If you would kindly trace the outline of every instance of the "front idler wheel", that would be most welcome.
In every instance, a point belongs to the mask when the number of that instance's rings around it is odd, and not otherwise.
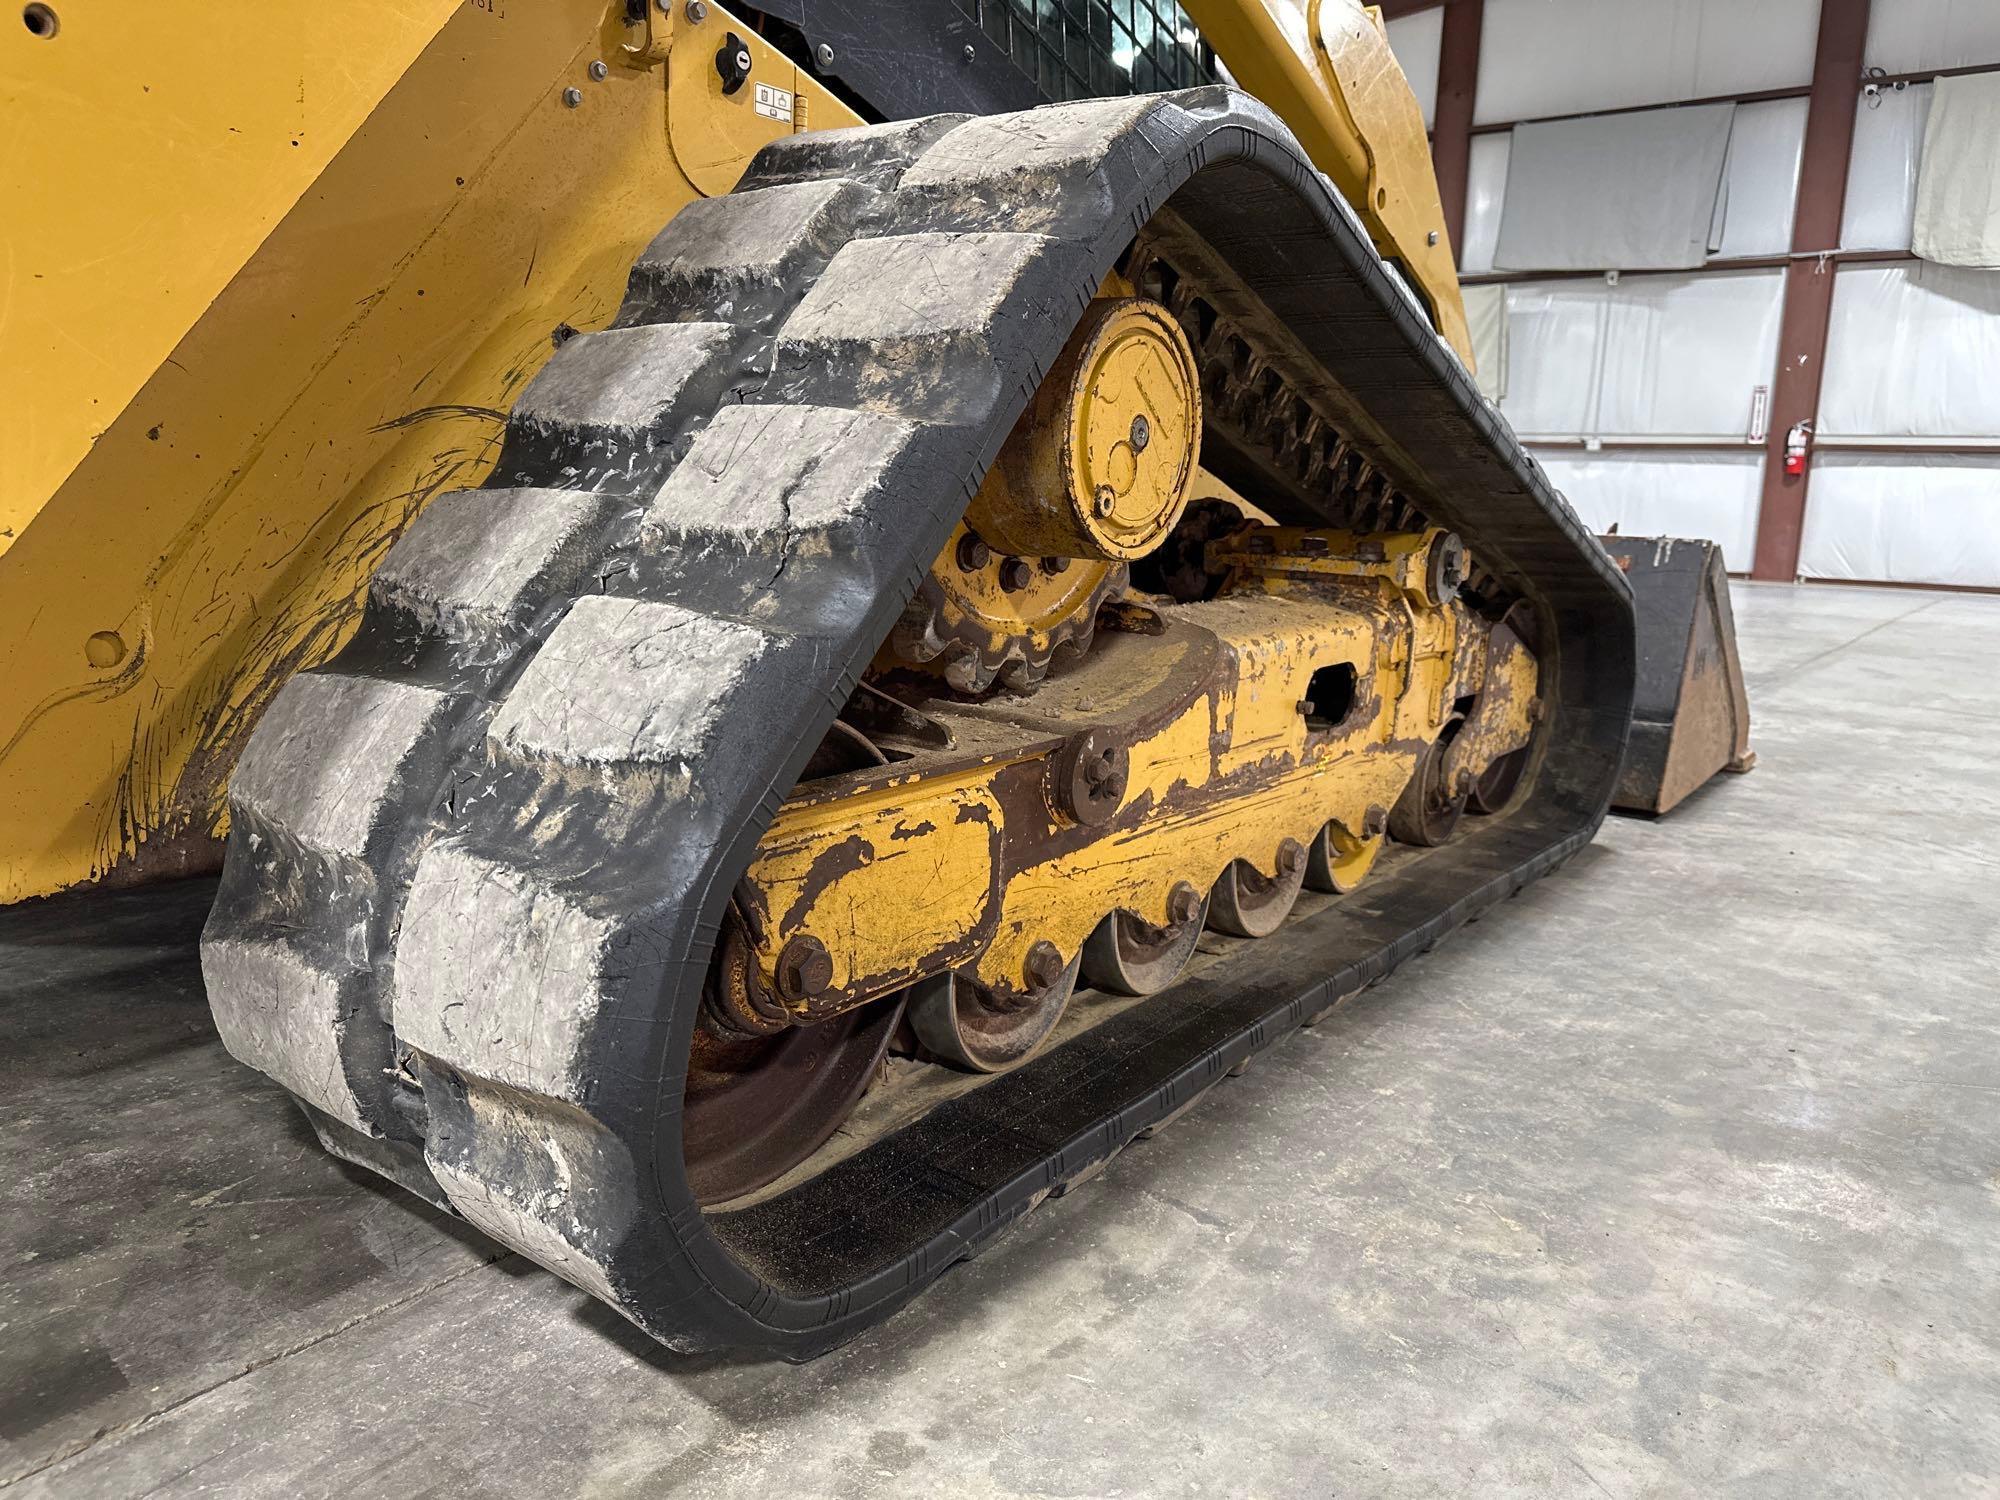
[[[809,1026],[794,1026],[764,1038],[732,1038],[705,1024],[698,1026],[691,1049],[682,1117],[683,1157],[689,1183],[697,1202],[705,1206],[734,1199],[771,1183],[819,1149],[854,1109],[872,1081],[905,1006],[898,994]]]
[[[1415,772],[1389,816],[1389,833],[1400,842],[1421,847],[1436,847],[1445,844],[1455,831],[1466,808],[1469,792],[1454,793],[1446,784],[1448,750],[1463,721],[1453,719],[1427,748]]]
[[[1524,746],[1493,760],[1474,783],[1467,804],[1470,811],[1484,816],[1500,813],[1512,800],[1519,786],[1532,747]]]
[[[909,1019],[923,1047],[939,1058],[974,1072],[1001,1072],[1031,1057],[1047,1039],[1074,993],[1082,960],[1081,953],[1065,965],[1051,943],[1039,942],[1030,950],[1027,976],[1033,986],[1018,995],[1004,995],[964,975],[948,972],[919,981],[909,989]]]

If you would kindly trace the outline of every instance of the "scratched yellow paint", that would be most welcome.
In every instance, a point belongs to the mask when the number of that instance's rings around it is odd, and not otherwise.
[[[623,4],[498,0],[453,7],[371,0],[254,17],[255,56],[216,7],[159,0],[140,9],[69,5],[55,39],[15,38],[0,55],[12,118],[52,153],[38,205],[46,216],[27,230],[66,245],[61,300],[45,300],[0,369],[39,444],[3,472],[12,534],[0,558],[0,903],[49,892],[107,873],[212,864],[223,782],[257,713],[293,671],[325,659],[351,632],[367,577],[398,533],[433,494],[483,479],[495,457],[504,412],[551,351],[553,329],[602,327],[618,308],[629,263],[676,210],[699,194],[668,140],[667,66],[676,39],[712,57],[729,17],[714,5],[704,26],[628,53]],[[238,68],[280,73],[310,56],[303,144],[236,153],[226,113],[197,107]],[[725,102],[715,81],[698,150],[709,185],[731,183],[759,144],[793,127],[751,115],[748,90]],[[261,74],[229,95],[262,131],[293,124],[299,78],[279,89]],[[138,131],[130,93],[166,75],[186,137]],[[763,73],[805,86],[820,125],[855,121],[743,27]],[[89,398],[68,363],[139,367],[127,391],[106,374]],[[84,453],[62,425],[93,400]],[[187,275],[166,288],[143,279],[156,259]],[[78,128],[66,143],[51,140],[45,121],[60,115]],[[38,66],[61,78],[61,89],[26,88]],[[113,13],[127,29],[108,46],[99,31]],[[295,148],[312,172],[286,174]],[[79,190],[91,173],[116,191]]]
[[[976,764],[933,776],[878,776],[847,792],[813,785],[779,810],[747,873],[765,917],[756,947],[767,985],[773,982],[777,952],[797,932],[816,935],[829,949],[837,994],[877,994],[899,987],[918,958],[1004,988],[1020,985],[1030,946],[1043,939],[1072,955],[1105,914],[1121,909],[1165,926],[1171,891],[1182,880],[1206,890],[1237,858],[1271,874],[1287,838],[1307,845],[1329,821],[1338,826],[1342,879],[1359,882],[1381,844],[1365,835],[1371,809],[1387,812],[1411,779],[1420,748],[1443,730],[1459,692],[1462,611],[1428,604],[1420,595],[1427,551],[1441,533],[1433,530],[1388,541],[1383,561],[1330,557],[1258,559],[1273,570],[1244,580],[1245,592],[1199,604],[1161,607],[1164,615],[1211,632],[1223,643],[1224,670],[1184,708],[1130,745],[1124,806],[1146,801],[1169,810],[1064,852],[996,874],[1007,829],[1005,802],[992,788],[1009,768],[1042,758],[1031,730],[1008,733],[932,705],[962,735],[997,736],[1007,746]],[[1374,709],[1312,747],[1299,706],[1317,669],[1343,661],[1374,691]],[[1098,719],[1115,724],[1148,684],[1188,670],[1171,638],[1162,639],[1123,703],[1110,676],[1091,677],[1088,689]],[[1037,828],[1012,830],[1019,850],[1056,826],[1045,808]],[[1229,795],[1205,803],[1198,793],[1233,775]],[[1357,538],[1325,533],[1352,552]],[[1303,533],[1273,530],[1289,542]]]

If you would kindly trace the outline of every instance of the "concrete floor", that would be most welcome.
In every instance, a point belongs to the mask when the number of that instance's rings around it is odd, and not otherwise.
[[[319,1152],[281,1094],[225,1057],[210,1030],[193,953],[208,885],[66,900],[0,914],[0,1266],[0,1488],[11,1496],[229,1493],[276,1496],[1428,1494],[1991,1495],[2000,1485],[2000,806],[1992,662],[2000,658],[2000,599],[1754,586],[1736,594],[1761,768],[1710,786],[1667,822],[1614,821],[1577,862],[1217,1091],[1187,1123],[1137,1147],[865,1339],[806,1367],[664,1356],[566,1285]]]

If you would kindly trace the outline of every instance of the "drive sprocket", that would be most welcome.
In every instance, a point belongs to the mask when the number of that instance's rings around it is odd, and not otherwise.
[[[924,577],[885,649],[885,666],[904,664],[939,669],[953,688],[966,693],[982,693],[996,680],[1019,691],[1042,681],[1051,666],[1089,650],[1099,607],[1125,589],[1128,569],[1121,563],[1059,557],[1025,558],[999,555],[961,523],[941,556]]]

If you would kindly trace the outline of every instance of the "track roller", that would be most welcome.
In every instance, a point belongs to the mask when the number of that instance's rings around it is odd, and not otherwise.
[[[1429,745],[1417,771],[1389,815],[1389,833],[1400,842],[1422,847],[1436,847],[1445,844],[1455,831],[1468,803],[1467,792],[1454,794],[1445,784],[1447,752],[1461,721],[1455,720]]]
[[[1051,944],[1039,943],[1030,952],[1030,967],[1042,981],[1038,989],[1018,997],[1000,995],[959,974],[947,973],[921,981],[910,990],[909,1017],[920,1042],[937,1057],[974,1072],[1000,1072],[1021,1062],[1040,1048],[1060,1018],[1075,989],[1082,960],[1081,953],[1063,966]]]
[[[1212,889],[1208,922],[1218,931],[1238,937],[1261,938],[1275,932],[1292,909],[1302,889],[1307,871],[1307,850],[1295,840],[1287,839],[1279,849],[1276,872],[1266,877],[1247,861],[1236,860],[1225,870]]]
[[[1337,822],[1329,821],[1308,847],[1305,883],[1312,890],[1333,894],[1346,894],[1356,889],[1372,868],[1381,851],[1384,840],[1380,834],[1362,837],[1351,834]]]
[[[1194,953],[1210,906],[1192,887],[1184,883],[1176,887],[1170,902],[1170,914],[1177,919],[1169,926],[1155,926],[1127,911],[1109,914],[1091,934],[1082,951],[1082,973],[1089,983],[1100,989],[1135,997],[1157,993],[1174,981]]]

